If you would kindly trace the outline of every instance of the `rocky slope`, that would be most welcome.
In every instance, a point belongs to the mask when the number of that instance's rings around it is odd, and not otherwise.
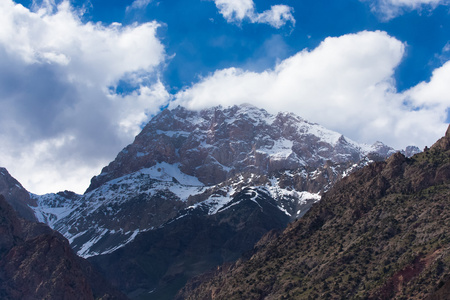
[[[0,194],[0,299],[114,299],[126,299],[125,296],[111,288],[92,267],[87,261],[76,256],[65,238],[45,225],[20,219],[14,210],[6,201],[4,197]]]
[[[110,164],[102,170],[101,174],[93,178],[90,186],[84,195],[63,193],[40,196],[31,195],[38,205],[34,208],[37,218],[64,234],[78,254],[86,257],[110,253],[133,240],[137,234],[158,228],[179,215],[180,211],[201,206],[203,215],[214,214],[231,200],[236,193],[247,187],[259,187],[268,191],[280,209],[293,220],[303,215],[312,203],[319,200],[321,194],[340,178],[373,160],[382,160],[396,151],[378,142],[371,146],[357,144],[341,135],[289,113],[270,114],[265,111],[249,105],[242,105],[227,108],[217,107],[200,111],[190,111],[181,107],[163,111],[152,119],[130,145],[124,148]],[[419,151],[415,147],[406,151]]]
[[[304,217],[290,225],[279,237],[267,237],[260,242],[250,257],[222,267],[216,271],[192,280],[179,295],[178,299],[448,299],[450,282],[450,211],[448,206],[450,195],[450,127],[445,136],[424,152],[408,158],[399,153],[392,156],[385,162],[377,162],[369,165],[343,179],[322,196],[322,200],[311,208]]]
[[[229,108],[216,107],[198,112],[187,110],[181,107],[171,110],[165,110],[151,120],[137,137],[133,143],[120,152],[116,159],[103,169],[101,174],[93,178],[87,191],[91,191],[108,181],[154,165],[159,162],[165,162],[169,164],[177,164],[181,172],[197,178],[204,185],[215,185],[246,171],[255,174],[269,174],[275,171],[308,167],[315,170],[329,160],[335,162],[359,162],[364,155],[376,149],[365,149],[337,133],[326,129],[316,124],[312,124],[295,115],[288,113],[281,113],[275,116],[249,105],[242,105]]]
[[[37,206],[36,200],[31,198],[30,195],[17,180],[12,177],[5,168],[0,168],[0,194],[4,196],[7,202],[18,212],[20,216],[28,220],[33,221],[37,221],[33,210],[28,206]]]
[[[247,188],[237,194],[232,201],[222,208],[215,214],[205,216],[201,211],[201,207],[192,208],[189,212],[185,211],[177,218],[160,228],[143,233],[137,236],[133,242],[110,254],[91,257],[89,261],[97,266],[111,283],[134,299],[153,299],[158,300],[173,299],[178,290],[182,288],[188,279],[214,268],[225,262],[235,261],[244,253],[251,250],[256,242],[265,234],[271,230],[285,228],[289,220],[288,216],[283,212],[279,210],[275,201],[267,191],[251,188]]]

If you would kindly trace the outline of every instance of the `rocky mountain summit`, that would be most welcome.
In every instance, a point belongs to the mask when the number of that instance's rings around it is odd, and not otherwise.
[[[450,299],[450,212],[448,208],[450,193],[450,126],[445,136],[423,152],[408,158],[400,153],[393,154],[386,162],[375,162],[355,172],[336,183],[302,218],[288,226],[280,236],[268,235],[260,241],[252,254],[232,264],[227,264],[213,272],[193,279],[179,294],[179,299]]]
[[[256,187],[270,194],[280,209],[292,220],[302,216],[315,201],[339,179],[371,161],[384,159],[396,151],[379,142],[371,146],[356,143],[341,135],[290,113],[281,113],[274,115],[250,105],[228,107],[216,107],[199,111],[191,111],[181,107],[164,110],[153,118],[131,144],[124,148],[110,164],[91,180],[91,184],[84,195],[75,195],[68,192],[31,197],[37,204],[34,208],[37,218],[64,234],[78,254],[85,257],[110,253],[130,242],[140,233],[159,228],[171,220],[190,213],[215,214],[225,205],[232,200],[235,194],[248,187]],[[409,152],[418,152],[418,148],[409,148]]]
[[[274,115],[250,105],[242,105],[226,108],[216,107],[199,111],[190,111],[182,107],[178,107],[172,110],[166,109],[152,119],[135,139],[135,141],[118,154],[115,160],[102,170],[101,174],[92,179],[88,192],[111,180],[163,162],[173,165],[177,164],[180,171],[196,178],[203,184],[209,186],[218,184],[239,174],[250,173],[257,175],[266,175],[281,171],[303,168],[313,170],[323,167],[328,160],[334,163],[357,163],[365,157],[377,155],[384,159],[397,151],[379,142],[371,146],[358,144],[335,132],[326,129],[320,125],[311,123],[291,113],[281,113]],[[408,150],[418,151],[413,148]]]

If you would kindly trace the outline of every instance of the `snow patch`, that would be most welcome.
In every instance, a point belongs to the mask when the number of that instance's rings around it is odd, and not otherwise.
[[[195,209],[199,207],[200,206],[205,206],[209,208],[208,210],[208,214],[211,215],[215,214],[232,200],[233,196],[235,193],[235,189],[231,187],[225,190],[223,189],[221,190],[227,194],[223,195],[218,193],[216,193],[212,195],[206,200],[195,204],[187,208],[190,209]]]
[[[158,130],[155,132],[159,135],[165,135],[169,137],[182,136],[189,136],[190,133],[185,131],[168,131]]]
[[[142,174],[146,174],[151,176],[151,178],[163,181],[172,181],[174,177],[180,184],[190,186],[204,186],[204,184],[199,181],[196,177],[188,175],[180,171],[179,167],[180,163],[174,164],[169,164],[165,162],[161,162],[150,168],[142,169],[139,172]]]
[[[123,247],[134,240],[138,233],[143,232],[138,229],[136,229],[129,238],[122,243],[110,249],[108,249],[100,253],[94,255],[98,255],[109,254]],[[111,233],[114,233],[112,230]],[[128,234],[127,232],[126,234]],[[91,256],[93,256],[92,254]]]
[[[78,206],[71,200],[63,197],[57,194],[51,193],[43,195],[38,195],[30,193],[30,197],[36,200],[38,206],[29,206],[33,211],[35,215],[39,222],[45,223],[54,230],[55,228],[55,223],[60,220],[71,214]]]
[[[264,147],[257,150],[257,152],[262,153],[269,155],[271,159],[278,160],[283,160],[289,157],[292,153],[293,141],[288,140],[283,138],[280,139],[275,141],[273,146],[269,147]]]
[[[318,124],[312,124],[308,122],[304,121],[298,126],[299,130],[299,131],[313,135],[317,137],[322,141],[331,145],[335,146],[341,136],[342,135],[338,133],[327,129]]]

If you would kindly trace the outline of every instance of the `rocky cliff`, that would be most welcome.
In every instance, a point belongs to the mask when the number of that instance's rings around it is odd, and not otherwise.
[[[4,196],[7,202],[18,212],[20,216],[28,220],[33,221],[37,221],[33,210],[28,206],[37,206],[36,200],[31,198],[30,195],[17,180],[12,177],[5,168],[0,168],[0,194]]]
[[[180,216],[161,227],[138,235],[134,241],[110,254],[95,256],[88,259],[101,270],[103,275],[115,286],[134,299],[152,299],[156,300],[173,299],[178,290],[182,288],[188,279],[221,265],[222,263],[235,261],[243,254],[252,249],[254,245],[263,235],[272,230],[280,230],[286,227],[289,217],[283,212],[279,210],[275,201],[267,192],[252,188],[248,188],[236,194],[232,201],[211,216],[203,214],[197,209],[183,212]]]
[[[152,119],[135,139],[135,141],[118,154],[115,160],[102,170],[101,174],[93,178],[87,191],[91,191],[108,181],[160,163],[176,164],[183,173],[197,178],[205,185],[216,185],[241,173],[270,174],[278,171],[291,170],[302,168],[317,169],[329,161],[336,163],[358,162],[369,154],[377,154],[384,159],[396,151],[378,141],[372,146],[358,144],[339,134],[317,124],[311,123],[291,113],[281,113],[274,115],[250,105],[242,105],[226,108],[216,107],[199,111],[191,111],[181,107],[170,110],[166,109]]]
[[[450,211],[448,207],[450,194],[450,130],[445,136],[424,152],[408,158],[399,153],[392,156],[385,162],[375,162],[339,181],[299,220],[290,225],[279,237],[266,237],[255,249],[253,255],[236,263],[225,265],[214,272],[191,281],[179,295],[179,299],[447,299],[449,295],[450,261]]]
[[[18,217],[16,213],[1,194],[0,197],[0,299],[114,299],[127,299],[124,295],[110,287],[87,261],[77,256],[70,247],[68,241],[61,235],[44,224],[27,221]]]

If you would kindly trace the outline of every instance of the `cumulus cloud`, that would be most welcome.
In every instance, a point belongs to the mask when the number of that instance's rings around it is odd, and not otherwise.
[[[291,111],[310,121],[316,122],[361,142],[372,143],[379,140],[398,148],[413,144],[422,147],[432,143],[445,132],[446,109],[450,101],[448,89],[450,63],[435,71],[430,82],[421,84],[404,93],[397,93],[393,75],[404,54],[405,44],[381,31],[372,32],[364,31],[354,34],[327,38],[314,50],[304,50],[278,64],[275,68],[258,73],[232,68],[217,71],[197,84],[178,93],[172,105],[180,104],[192,109],[199,109],[213,105],[231,105],[247,102],[264,108],[273,113],[280,111]]]
[[[260,23],[267,24],[276,28],[280,28],[289,22],[295,27],[295,19],[293,16],[293,8],[285,5],[277,5],[271,6],[271,9],[258,14],[255,10],[255,5],[253,0],[214,0],[215,4],[219,11],[228,22],[233,23],[240,23],[244,20],[247,20],[252,23]]]
[[[449,0],[359,0],[365,2],[369,2],[374,12],[380,15],[382,19],[388,20],[393,18],[401,14],[405,11],[427,9],[433,9],[439,5],[448,5],[450,2]]]
[[[450,61],[448,61],[442,66],[434,71],[429,82],[422,82],[417,85],[406,92],[405,93],[407,104],[417,110],[427,109],[428,110],[436,108],[441,111],[445,111],[450,105],[450,87],[448,83],[450,82]]]
[[[67,0],[57,6],[50,0],[44,1],[32,11],[10,0],[2,0],[0,4],[0,101],[2,109],[0,113],[0,164],[10,170],[30,191],[39,193],[64,189],[71,189],[81,192],[88,186],[90,178],[99,172],[102,166],[109,162],[126,143],[131,142],[140,129],[140,125],[169,101],[169,95],[158,78],[158,73],[165,56],[164,48],[157,36],[158,23],[154,22],[124,26],[116,23],[108,26],[98,23],[82,22],[80,13],[73,9]],[[120,81],[136,87],[127,93],[119,94],[115,92]]]

